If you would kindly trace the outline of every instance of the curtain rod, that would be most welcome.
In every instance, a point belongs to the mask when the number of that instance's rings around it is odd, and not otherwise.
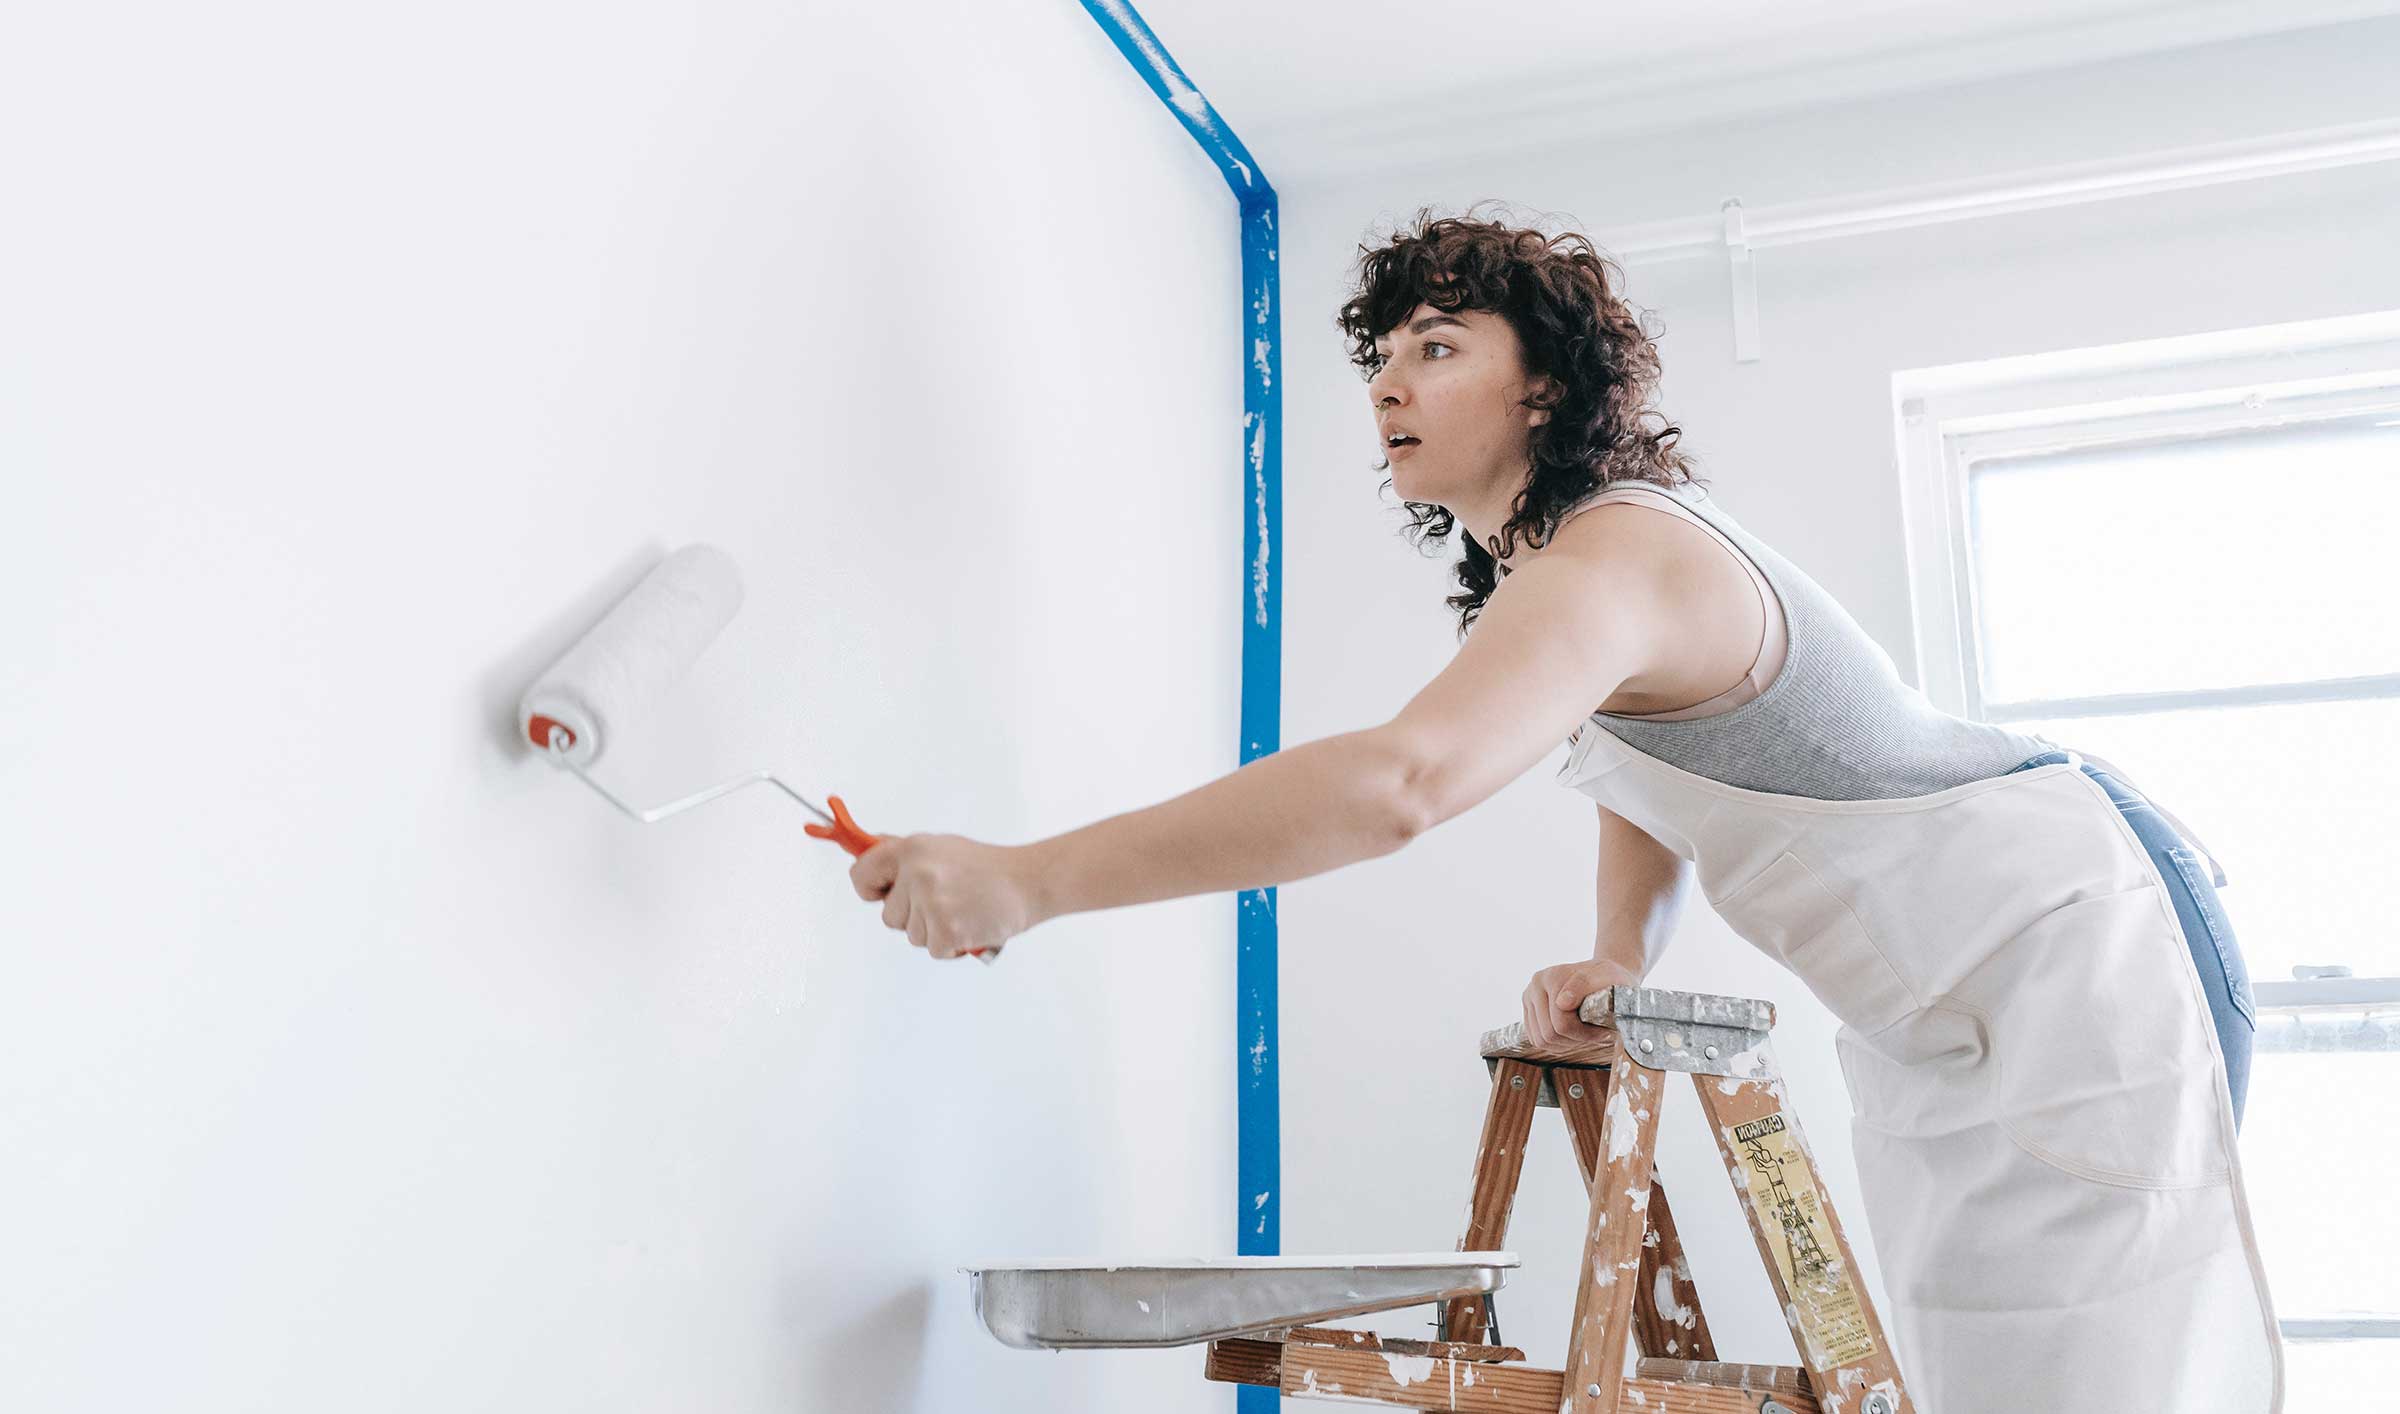
[[[2400,159],[2400,118],[2030,170],[2004,177],[1885,190],[1841,199],[1743,210],[1741,224],[1748,246],[1763,248],[2279,175]],[[1623,264],[1650,264],[1720,252],[1727,243],[1722,217],[1698,216],[1625,226],[1598,242]]]
[[[1846,197],[1745,209],[1738,199],[1727,200],[1717,216],[1696,216],[1630,225],[1597,234],[1594,242],[1628,268],[1725,253],[1733,286],[1736,358],[1747,362],[1758,358],[1754,250],[2226,183],[2400,159],[2400,118],[2382,120],[2021,171],[2001,178],[1980,178],[1858,194]]]

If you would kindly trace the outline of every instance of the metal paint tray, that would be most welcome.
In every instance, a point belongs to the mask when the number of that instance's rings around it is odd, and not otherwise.
[[[1176,1346],[1495,1291],[1519,1260],[1515,1253],[1486,1251],[1367,1255],[1299,1255],[1199,1258],[1144,1264],[1066,1261],[960,1269],[969,1275],[975,1308],[989,1331],[1005,1345],[1030,1349]]]

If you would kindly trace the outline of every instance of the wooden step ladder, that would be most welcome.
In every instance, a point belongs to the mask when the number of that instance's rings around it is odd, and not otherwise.
[[[1585,999],[1578,1015],[1606,1031],[1596,1040],[1549,1048],[1529,1043],[1520,1024],[1484,1034],[1480,1050],[1492,1076],[1461,1252],[1503,1247],[1534,1110],[1549,1105],[1562,1111],[1591,1199],[1564,1370],[1530,1367],[1521,1351],[1498,1344],[1490,1296],[1457,1297],[1442,1306],[1438,1341],[1410,1341],[1350,1329],[1297,1328],[1211,1342],[1205,1374],[1212,1380],[1275,1386],[1286,1396],[1378,1401],[1411,1408],[1534,1414],[1911,1414],[1916,1410],[1792,1111],[1768,1041],[1774,1008],[1760,1000],[1620,986]],[[1653,1173],[1659,1118],[1671,1072],[1689,1074],[1801,1358],[1797,1366],[1729,1364],[1718,1360],[1666,1198]]]

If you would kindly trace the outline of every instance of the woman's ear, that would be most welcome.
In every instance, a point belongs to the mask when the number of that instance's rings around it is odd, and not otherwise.
[[[1563,386],[1555,379],[1545,374],[1534,379],[1532,392],[1536,396],[1552,395],[1563,397]],[[1542,426],[1550,420],[1550,409],[1537,407],[1529,421],[1529,426]]]

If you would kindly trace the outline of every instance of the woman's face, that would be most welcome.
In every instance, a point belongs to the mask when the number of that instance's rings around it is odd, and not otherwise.
[[[1395,491],[1403,500],[1441,505],[1459,514],[1485,514],[1512,501],[1528,474],[1530,430],[1547,420],[1548,412],[1518,406],[1535,385],[1523,368],[1521,343],[1510,321],[1494,312],[1462,309],[1452,314],[1422,303],[1396,327],[1378,336],[1374,344],[1382,363],[1367,389]],[[1390,439],[1401,432],[1415,440],[1394,446]]]

